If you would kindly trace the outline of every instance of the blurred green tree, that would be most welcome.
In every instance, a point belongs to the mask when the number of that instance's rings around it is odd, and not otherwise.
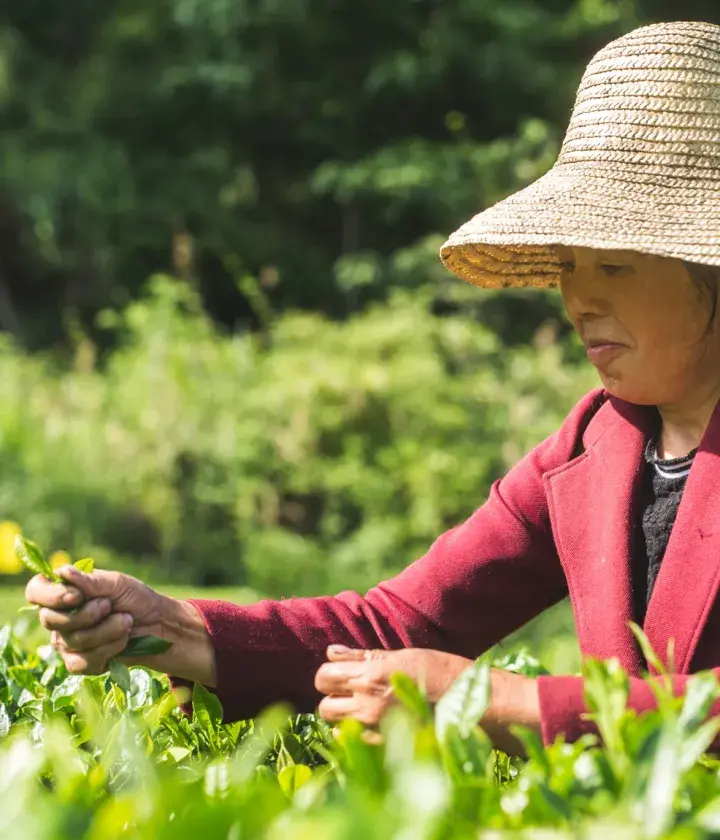
[[[211,314],[229,326],[257,323],[257,310],[238,289],[247,274],[259,278],[275,308],[302,307],[342,316],[385,294],[389,286],[416,284],[445,276],[435,253],[445,234],[471,214],[540,175],[554,159],[584,64],[598,46],[645,20],[676,14],[667,2],[649,0],[641,11],[632,0],[456,0],[367,0],[360,4],[305,0],[66,0],[6,0],[0,13],[0,326],[30,346],[49,346],[92,324],[96,312],[136,297],[147,275],[167,269],[197,285]],[[689,0],[682,14],[713,15],[709,1]]]

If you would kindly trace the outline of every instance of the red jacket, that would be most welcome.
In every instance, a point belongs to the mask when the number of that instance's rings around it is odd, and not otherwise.
[[[558,432],[535,448],[492,488],[487,502],[464,523],[438,538],[426,555],[391,580],[371,589],[365,597],[350,591],[331,597],[262,602],[248,607],[220,601],[192,600],[203,616],[216,650],[219,695],[228,721],[248,717],[275,701],[291,701],[300,711],[312,710],[320,699],[313,687],[314,674],[331,642],[366,648],[428,647],[473,658],[570,593],[582,654],[602,658],[617,657],[631,676],[631,705],[640,711],[654,706],[652,691],[638,678],[645,664],[627,624],[632,619],[631,558],[633,513],[646,443],[656,411],[623,402],[595,390],[574,408]],[[698,450],[643,626],[655,651],[664,656],[671,637],[675,640],[676,690],[682,692],[687,673],[720,665],[720,607],[716,598],[720,572],[720,404]],[[547,743],[562,733],[571,741],[590,728],[579,716],[585,711],[581,677],[552,676],[539,679],[543,737]]]

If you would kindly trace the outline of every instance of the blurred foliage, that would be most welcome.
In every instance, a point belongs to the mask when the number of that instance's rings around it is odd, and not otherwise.
[[[435,256],[444,236],[471,214],[540,176],[554,161],[583,68],[597,48],[639,24],[678,16],[677,5],[666,0],[469,0],[367,0],[358,4],[303,0],[66,0],[3,0],[0,19],[0,326],[28,348],[64,344],[93,329],[95,313],[138,297],[145,278],[158,271],[173,273],[196,285],[211,316],[232,328],[258,325],[258,311],[242,289],[245,276],[259,277],[276,311],[301,307],[336,316],[356,311],[397,285],[411,286],[446,277]],[[685,0],[681,16],[715,19],[715,0]],[[538,325],[530,306],[511,328],[525,339]]]
[[[592,368],[570,364],[551,327],[540,330],[533,346],[508,349],[466,310],[434,315],[437,296],[429,289],[396,290],[385,303],[338,323],[316,314],[287,314],[275,317],[266,332],[225,335],[202,310],[199,295],[182,282],[157,275],[147,297],[104,319],[117,345],[101,369],[87,367],[81,356],[73,369],[59,369],[51,357],[21,353],[7,341],[0,346],[0,447],[3,453],[0,502],[10,534],[16,522],[51,550],[67,547],[76,558],[93,554],[101,566],[123,566],[148,578],[208,585],[246,585],[269,595],[290,596],[351,587],[363,590],[421,555],[440,532],[460,522],[482,503],[491,483],[539,440],[554,432],[573,403],[596,382]]]
[[[717,836],[720,819],[719,761],[706,753],[718,731],[720,719],[706,717],[720,690],[713,672],[691,676],[685,697],[676,698],[660,679],[652,683],[659,707],[640,716],[627,709],[628,679],[615,660],[584,663],[586,703],[602,737],[587,735],[571,745],[560,740],[546,748],[531,730],[516,729],[527,758],[515,758],[494,750],[481,722],[489,699],[489,664],[532,677],[546,672],[540,663],[520,650],[493,661],[492,653],[470,666],[432,709],[412,679],[398,673],[391,678],[398,703],[384,719],[371,744],[357,721],[344,721],[335,733],[313,715],[288,715],[289,709],[272,708],[255,720],[224,723],[219,700],[198,683],[192,689],[192,715],[183,715],[169,689],[167,678],[142,668],[131,668],[125,687],[108,675],[70,676],[53,647],[28,645],[28,631],[34,619],[26,613],[13,625],[0,628],[0,836],[37,840],[205,837],[256,840],[365,840],[370,837],[422,840],[541,840],[702,840]]]

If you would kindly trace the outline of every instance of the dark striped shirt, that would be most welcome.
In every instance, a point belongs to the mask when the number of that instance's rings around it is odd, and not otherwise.
[[[695,458],[696,450],[683,457],[674,459],[659,459],[655,442],[650,440],[645,452],[645,467],[639,499],[639,509],[637,513],[636,541],[633,574],[635,621],[642,626],[646,612],[669,540],[689,473]]]

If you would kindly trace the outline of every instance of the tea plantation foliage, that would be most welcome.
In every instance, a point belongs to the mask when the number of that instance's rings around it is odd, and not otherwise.
[[[103,322],[120,347],[101,359],[88,358],[90,347],[82,344],[72,364],[19,351],[6,341],[0,344],[0,448],[0,518],[14,522],[50,551],[67,548],[74,557],[93,556],[101,567],[127,569],[150,581],[243,586],[274,596],[317,594],[347,588],[365,589],[419,557],[442,531],[460,522],[484,501],[490,484],[538,441],[553,432],[579,396],[597,384],[591,367],[570,364],[574,347],[555,340],[552,327],[539,330],[532,347],[508,347],[481,320],[477,311],[490,297],[452,281],[450,287],[395,292],[388,302],[339,323],[314,314],[269,315],[265,331],[227,335],[205,314],[198,297],[186,283],[159,276],[152,280],[146,297]],[[1,528],[0,571],[13,571],[13,528]]]
[[[488,698],[488,664],[481,662],[470,668],[432,711],[411,679],[396,675],[395,690],[401,703],[381,727],[382,743],[366,743],[360,726],[348,721],[334,734],[312,716],[289,716],[290,709],[270,709],[259,720],[222,724],[218,699],[198,685],[194,686],[192,718],[178,708],[164,676],[133,667],[125,688],[107,676],[68,676],[57,653],[48,645],[35,646],[34,616],[26,613],[0,631],[0,836],[32,840],[190,837],[275,840],[397,838],[452,840],[476,838],[673,838],[683,840],[716,836],[720,828],[720,762],[703,754],[718,730],[718,721],[703,722],[711,702],[720,694],[713,674],[694,677],[684,702],[672,699],[658,686],[660,709],[639,719],[624,709],[628,683],[614,663],[586,663],[587,698],[603,737],[603,748],[592,735],[573,745],[558,743],[546,750],[529,732],[522,735],[529,759],[512,758],[493,751],[478,722]],[[498,663],[515,671],[538,674],[537,662],[517,652]]]

